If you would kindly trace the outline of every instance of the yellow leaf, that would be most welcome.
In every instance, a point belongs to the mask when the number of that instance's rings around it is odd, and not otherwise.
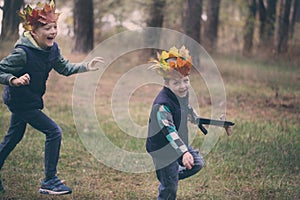
[[[160,57],[160,60],[164,60],[168,58],[169,58],[169,53],[165,52],[167,51],[162,51],[162,53]]]

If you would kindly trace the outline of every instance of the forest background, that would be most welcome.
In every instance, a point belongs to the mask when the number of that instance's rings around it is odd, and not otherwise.
[[[230,137],[222,135],[212,151],[205,157],[206,167],[193,178],[180,182],[178,195],[178,199],[300,199],[299,177],[300,133],[300,36],[299,23],[300,2],[296,0],[185,0],[100,0],[88,0],[60,1],[56,0],[58,10],[62,12],[59,23],[59,33],[57,40],[65,57],[74,62],[80,62],[99,44],[114,35],[127,30],[134,31],[147,27],[158,27],[171,29],[185,34],[201,44],[217,65],[225,84],[227,101],[227,118],[235,121],[234,135]],[[46,106],[45,111],[63,128],[64,136],[59,167],[59,173],[74,190],[73,194],[58,199],[156,199],[158,183],[153,172],[139,174],[122,172],[111,168],[100,162],[86,149],[77,133],[72,111],[72,93],[76,76],[66,78],[51,72],[45,97]],[[44,136],[28,126],[26,135],[7,160],[1,173],[7,192],[0,195],[0,199],[52,199],[41,195],[37,191],[43,172],[43,152]],[[24,4],[23,0],[1,0],[2,18],[0,49],[0,58],[5,57],[13,49],[13,45],[22,31],[16,12]],[[123,74],[130,70],[140,58],[151,56],[148,51],[139,51],[117,60],[111,64],[105,74],[99,95],[98,110],[109,107],[113,88]],[[116,145],[124,149],[137,152],[144,152],[144,140],[128,137],[114,122],[110,111],[98,113],[100,119],[108,119],[105,123],[107,137]],[[153,95],[160,89],[156,87],[142,87],[132,95],[129,112],[137,123],[146,124]],[[211,101],[209,91],[202,89],[198,99],[202,116],[209,116]],[[10,113],[2,102],[0,106],[0,133],[3,138],[9,124]],[[200,147],[205,136],[198,130],[198,135],[192,142],[193,146]],[[205,84],[194,78],[191,83],[205,88]],[[5,86],[0,86],[1,92]]]

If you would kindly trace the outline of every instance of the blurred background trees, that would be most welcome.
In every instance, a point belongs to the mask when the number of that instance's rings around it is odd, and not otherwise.
[[[75,43],[76,44],[73,49],[73,52],[82,53],[87,53],[93,49],[94,38],[93,33],[94,35],[94,25],[93,0],[74,0],[73,16],[74,24],[73,22],[74,27]]]
[[[252,49],[253,45],[254,32],[255,28],[255,18],[257,10],[256,1],[257,0],[247,0],[247,5],[248,13],[245,21],[244,30],[244,37],[243,54],[246,55],[250,53]]]
[[[20,8],[23,4],[23,0],[4,0],[4,2],[2,2],[3,6],[1,7],[2,11],[2,24],[0,40],[16,40],[18,37],[20,20],[19,17],[17,17],[16,11],[20,9]]]
[[[219,21],[220,1],[222,0],[215,0],[213,1],[206,1],[206,21],[204,29],[204,45],[210,52],[214,50],[216,48],[218,37],[218,29]]]
[[[203,1],[201,0],[186,0],[183,7],[183,18],[182,22],[183,32],[185,33],[196,41],[200,43],[201,41],[201,25],[202,17],[201,19],[202,13]]]
[[[200,43],[204,48],[210,52],[229,52],[242,53],[246,55],[254,54],[260,51],[269,53],[270,56],[288,53],[291,45],[294,47],[291,41],[295,37],[294,33],[300,20],[300,5],[299,0],[216,0],[187,0],[185,1],[179,0],[75,0],[68,0],[64,1],[56,1],[58,10],[71,6],[72,15],[61,23],[68,23],[74,34],[68,36],[73,38],[74,43],[72,48],[73,52],[86,53],[92,50],[95,43],[98,43],[113,34],[125,30],[136,30],[147,26],[156,27],[163,27],[173,29],[184,33]],[[0,0],[2,13],[1,40],[13,40],[17,38],[19,31],[19,20],[16,16],[16,12],[23,4],[23,0]],[[25,0],[26,3],[35,1]]]

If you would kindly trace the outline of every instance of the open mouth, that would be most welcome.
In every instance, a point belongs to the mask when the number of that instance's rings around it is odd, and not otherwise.
[[[47,37],[47,40],[52,41],[56,38],[54,37],[51,36]]]
[[[186,95],[187,91],[188,90],[183,90],[185,91],[179,91],[180,96]]]

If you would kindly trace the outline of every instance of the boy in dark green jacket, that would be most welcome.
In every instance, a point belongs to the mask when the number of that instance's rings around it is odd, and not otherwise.
[[[44,161],[45,171],[45,177],[41,184],[40,193],[45,194],[54,194],[59,195],[72,193],[72,189],[64,184],[56,175],[62,136],[62,129],[42,111],[44,106],[43,101],[43,96],[46,90],[46,83],[49,73],[53,69],[60,74],[67,76],[74,74],[98,69],[96,65],[104,62],[101,57],[94,58],[91,62],[85,63],[71,63],[63,58],[55,41],[57,34],[57,21],[59,14],[55,12],[55,5],[53,1],[48,4],[37,4],[41,6],[32,9],[29,5],[18,13],[24,21],[23,24],[25,31],[16,43],[13,51],[5,58],[0,63],[0,83],[6,85],[3,94],[3,101],[12,113],[11,117],[10,126],[3,140],[0,145],[0,170],[5,160],[10,153],[21,140],[25,132],[26,126],[28,124],[45,134],[46,138],[45,145],[45,157]],[[3,192],[2,182],[0,180],[0,190]]]

